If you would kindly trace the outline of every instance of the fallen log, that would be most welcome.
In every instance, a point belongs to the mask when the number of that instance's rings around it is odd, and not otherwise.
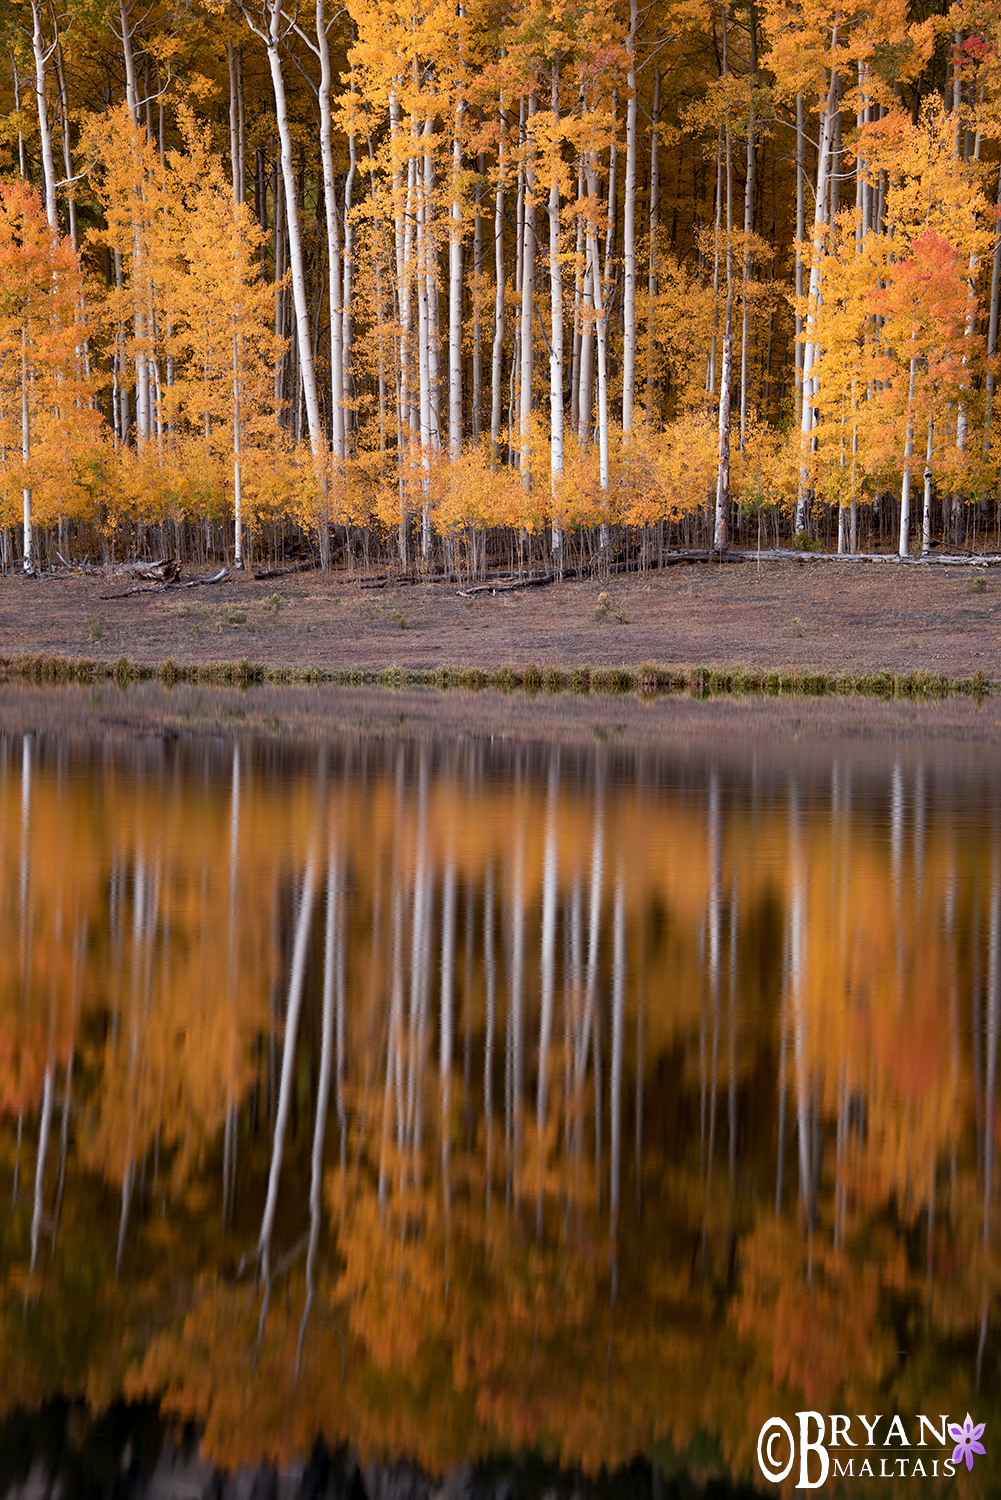
[[[729,556],[738,557],[745,561],[772,560],[811,562],[894,564],[917,566],[995,567],[1001,565],[1001,554],[945,553],[937,550],[924,557],[901,557],[897,552],[875,553],[838,553],[805,551],[801,552],[783,548],[770,548],[759,551],[751,549],[731,552]]]
[[[313,560],[304,560],[289,566],[257,570],[253,571],[253,578],[258,581],[262,581],[304,571],[315,569],[315,564]]]
[[[457,590],[457,596],[468,598],[487,593],[491,594],[506,593],[526,588],[547,585],[556,581],[558,576],[556,572],[550,572],[543,575],[526,576],[525,578],[507,583],[496,582],[474,585],[466,589]]]
[[[147,587],[137,586],[133,588],[115,593],[98,595],[99,600],[104,601],[120,600],[137,595],[145,595],[160,594],[166,592],[169,586],[165,584],[155,585]]]

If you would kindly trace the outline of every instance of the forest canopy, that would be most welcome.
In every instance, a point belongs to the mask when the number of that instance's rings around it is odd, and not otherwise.
[[[0,83],[0,566],[143,554],[227,557],[238,566],[296,545],[315,551],[324,569],[363,550],[399,567],[479,574],[500,558],[562,571],[625,551],[647,564],[668,546],[780,541],[845,550],[998,544],[998,459],[993,437],[1001,250],[1001,107],[997,7],[961,0],[938,11],[903,0],[833,6],[818,0],[657,0],[652,4],[369,3],[282,9],[281,0],[9,1],[0,8],[8,64]]]

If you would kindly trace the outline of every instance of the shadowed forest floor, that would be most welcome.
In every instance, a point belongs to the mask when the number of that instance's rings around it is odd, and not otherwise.
[[[266,667],[291,666],[329,670],[466,666],[492,670],[507,666],[625,666],[793,668],[832,672],[930,672],[1001,679],[1001,577],[982,568],[830,563],[794,558],[718,566],[699,562],[659,572],[462,598],[453,584],[366,586],[338,574],[325,584],[318,573],[291,574],[262,582],[238,575],[216,586],[145,592],[107,599],[137,586],[135,577],[59,574],[32,580],[16,575],[0,580],[0,652],[10,656],[26,653],[154,665],[170,658],[179,665],[246,660]]]

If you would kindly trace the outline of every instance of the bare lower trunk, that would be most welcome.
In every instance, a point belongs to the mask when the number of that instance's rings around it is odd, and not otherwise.
[[[898,554],[903,558],[909,555],[910,503],[911,491],[911,462],[913,455],[914,425],[913,408],[917,360],[913,358],[910,362],[908,411],[902,481]]]

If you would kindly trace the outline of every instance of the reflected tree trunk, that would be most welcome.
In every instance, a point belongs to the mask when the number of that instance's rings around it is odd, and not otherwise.
[[[336,852],[332,846],[329,852],[322,1002],[321,1045],[316,1111],[311,1159],[311,1171],[309,1204],[310,1224],[306,1266],[306,1298],[297,1341],[295,1379],[299,1376],[305,1335],[315,1296],[315,1270],[322,1213],[322,1177],[324,1142],[330,1087],[333,1020],[333,1002],[337,953],[338,879]]]
[[[299,906],[291,968],[285,1026],[285,1034],[268,1185],[258,1245],[258,1269],[264,1288],[258,1330],[258,1345],[262,1337],[271,1290],[271,1245],[276,1213],[285,1137],[294,1083],[294,1064],[315,882],[315,858],[309,854]]]

